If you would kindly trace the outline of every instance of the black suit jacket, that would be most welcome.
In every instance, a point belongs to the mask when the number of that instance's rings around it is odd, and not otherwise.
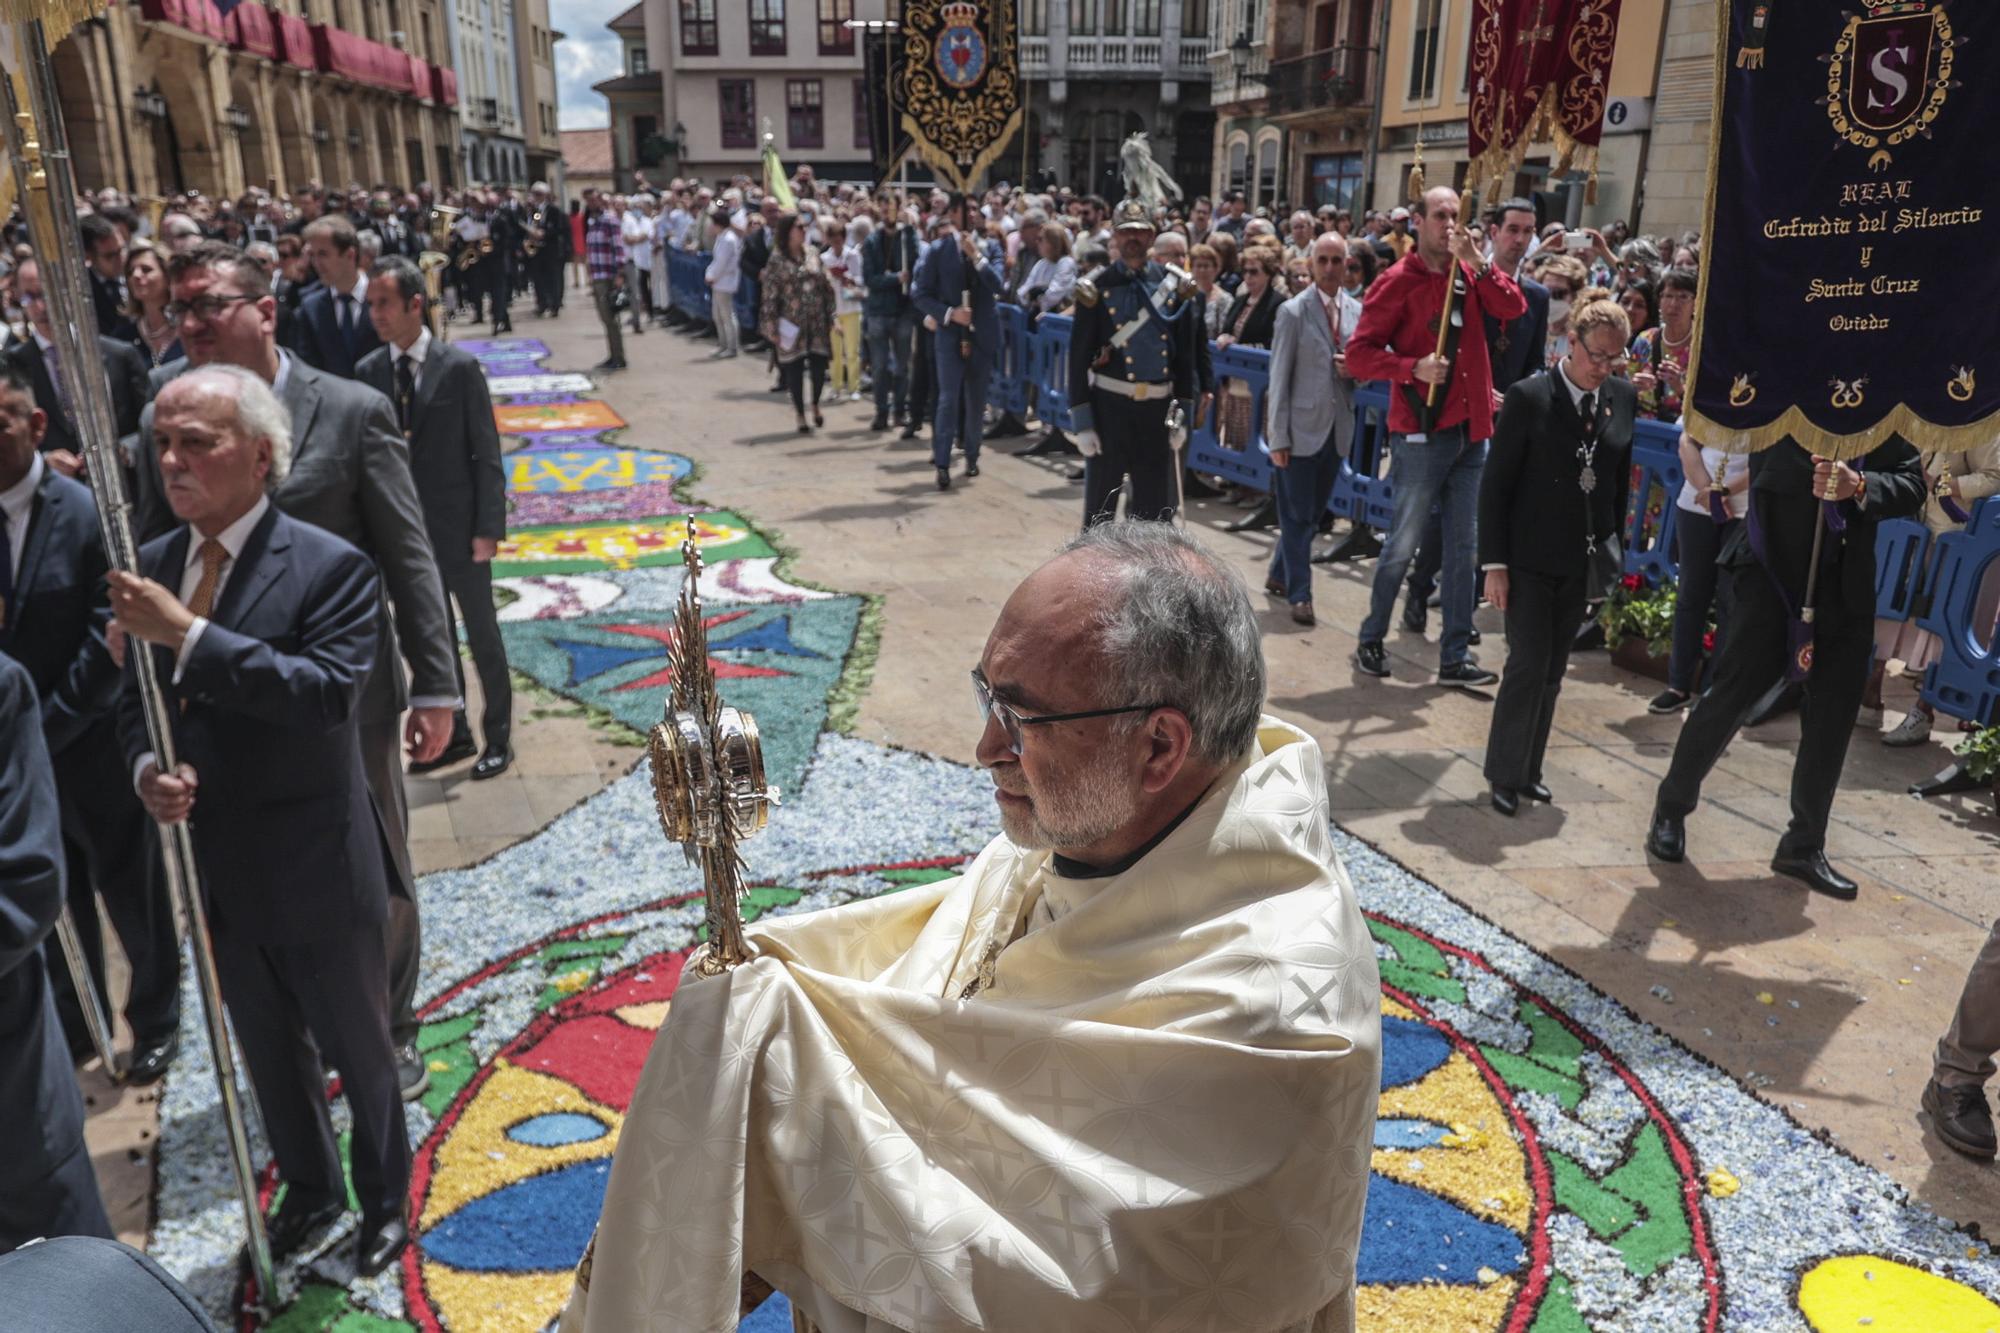
[[[1250,313],[1241,333],[1235,335],[1234,346],[1268,348],[1274,335],[1277,312],[1285,299],[1274,284],[1267,287],[1263,298]],[[1233,332],[1249,298],[1248,290],[1239,291],[1232,303],[1220,331],[1225,334]]]
[[[81,1148],[83,1127],[81,1103],[47,983],[42,942],[54,925],[64,900],[64,858],[57,793],[40,725],[35,691],[26,670],[0,653],[0,1035],[0,1107],[9,1112],[0,1122],[8,1149],[0,1155],[0,1193],[15,1196],[49,1188],[48,1175]],[[30,1238],[0,1235],[0,1244],[19,1244]]]
[[[141,413],[150,400],[148,359],[129,343],[100,336],[98,344],[110,385],[113,413],[119,438],[137,431]],[[39,343],[32,336],[8,349],[7,359],[32,381],[36,404],[49,418],[42,451],[65,450],[81,455],[83,448],[80,430],[63,410]]]
[[[409,440],[410,464],[432,546],[442,564],[469,560],[472,537],[503,538],[506,532],[505,480],[498,433],[486,379],[476,359],[459,347],[432,340],[417,386]],[[386,345],[368,354],[359,365],[356,377],[397,403],[392,352]]]
[[[1821,578],[1814,599],[1823,606],[1830,587],[1844,611],[1856,616],[1872,616],[1875,603],[1875,524],[1886,519],[1912,517],[1920,511],[1926,499],[1920,454],[1899,436],[1892,436],[1856,464],[1868,493],[1865,510],[1848,500],[1840,506],[1847,525],[1841,534],[1827,527],[1821,541]],[[1814,457],[1789,437],[1750,456],[1750,501],[1770,565],[1795,607],[1802,604],[1820,501],[1812,493]],[[1733,524],[1718,559],[1721,564],[1738,569],[1756,563],[1747,523]]]
[[[1516,280],[1527,303],[1527,311],[1512,320],[1502,321],[1490,315],[1484,316],[1487,344],[1495,389],[1503,393],[1514,384],[1545,367],[1549,298],[1548,289],[1534,279],[1523,276]]]
[[[92,497],[86,487],[45,467],[32,507],[6,629],[0,629],[0,648],[26,668],[40,701],[44,736],[52,756],[61,754],[107,713],[118,692],[118,676],[105,648],[102,629],[109,616],[103,577],[107,568]]]
[[[176,683],[174,654],[153,648],[180,761],[191,764],[200,780],[190,825],[206,901],[217,929],[268,942],[308,942],[386,918],[388,849],[363,774],[358,725],[361,692],[377,655],[379,592],[374,566],[359,550],[329,533],[291,518],[273,505],[255,527],[228,574],[210,622],[187,655]],[[182,583],[191,530],[183,526],[141,548],[143,574],[177,592]],[[130,764],[149,751],[135,672],[129,669],[119,704],[120,735]]]
[[[1630,457],[1637,403],[1636,389],[1626,379],[1608,378],[1597,392],[1598,442],[1592,464],[1596,483],[1587,497],[1580,487],[1583,422],[1557,369],[1522,379],[1506,392],[1482,479],[1478,510],[1478,557],[1481,567],[1496,565],[1556,577],[1584,576],[1590,564],[1587,538],[1601,546],[1620,531],[1630,491]]]
[[[136,323],[123,311],[124,293],[119,282],[102,277],[95,269],[87,267],[99,335],[127,342],[137,334]]]
[[[348,379],[355,378],[355,368],[361,357],[382,345],[364,304],[356,303],[350,334],[343,337],[340,331],[335,297],[330,288],[320,285],[311,290],[301,301],[294,332],[296,350],[307,363],[317,369]]]

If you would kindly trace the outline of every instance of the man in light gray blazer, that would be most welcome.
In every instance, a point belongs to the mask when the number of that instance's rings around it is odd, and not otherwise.
[[[169,267],[171,306],[187,357],[153,371],[153,391],[187,369],[220,362],[240,366],[269,381],[292,418],[292,469],[272,497],[281,511],[344,539],[375,560],[387,595],[376,658],[360,702],[360,732],[368,786],[382,817],[394,864],[386,932],[391,1018],[404,1097],[420,1096],[429,1075],[415,1050],[414,1004],[420,942],[408,845],[408,813],[398,741],[406,739],[411,759],[421,762],[442,753],[459,703],[456,637],[412,475],[408,450],[388,398],[369,386],[318,371],[277,346],[276,307],[266,272],[232,246],[205,242],[173,258]],[[142,417],[136,448],[135,525],[142,543],[176,526],[161,480],[149,406]],[[399,719],[407,706],[411,717],[399,737]],[[407,686],[400,657],[407,657],[411,673]]]
[[[1360,303],[1342,289],[1347,242],[1335,232],[1316,237],[1309,251],[1315,285],[1284,303],[1276,316],[1272,343],[1264,447],[1274,465],[1273,486],[1280,522],[1279,537],[1265,585],[1268,592],[1289,602],[1293,621],[1309,627],[1315,623],[1311,599],[1310,546],[1353,438],[1354,416],[1344,361],[1345,346],[1360,316]]]

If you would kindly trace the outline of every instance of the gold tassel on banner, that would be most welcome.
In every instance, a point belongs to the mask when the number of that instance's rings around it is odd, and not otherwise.
[[[1598,174],[1596,169],[1593,165],[1588,178],[1585,195],[1586,204],[1593,206],[1598,203]]]
[[[1426,190],[1426,179],[1419,145],[1411,165],[1408,177],[1408,197],[1412,206],[1422,204]]]

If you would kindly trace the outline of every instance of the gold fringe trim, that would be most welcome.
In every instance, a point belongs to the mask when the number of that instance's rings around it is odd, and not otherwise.
[[[924,133],[920,124],[907,113],[902,116],[903,128],[910,134],[913,147],[926,162],[959,192],[970,193],[974,188],[974,181],[996,161],[1015,133],[1021,129],[1025,109],[1017,104],[998,134],[963,171],[947,151],[934,144]]]
[[[1493,141],[1468,165],[1468,191],[1498,196],[1508,190],[1511,176],[1519,172],[1532,146],[1551,143],[1556,149],[1555,160],[1550,169],[1551,180],[1574,169],[1591,173],[1592,179],[1587,188],[1587,202],[1596,203],[1595,178],[1599,157],[1599,146],[1580,141],[1559,123],[1555,105],[1557,86],[1552,82],[1544,88],[1534,115],[1513,143]],[[1505,112],[1505,93],[1500,111]]]
[[[1941,425],[1922,420],[1907,404],[1897,404],[1871,427],[1848,435],[1833,434],[1812,423],[1799,406],[1792,406],[1773,422],[1746,430],[1722,425],[1689,405],[1684,412],[1683,425],[1695,443],[1733,453],[1756,453],[1789,437],[1816,456],[1847,462],[1864,456],[1893,436],[1900,436],[1922,452],[1961,452],[1984,446],[2000,433],[2000,410],[1976,422],[1953,426]]]
[[[109,0],[0,0],[0,20],[13,23],[25,23],[37,19],[42,20],[46,45],[51,52],[79,24],[106,12]]]

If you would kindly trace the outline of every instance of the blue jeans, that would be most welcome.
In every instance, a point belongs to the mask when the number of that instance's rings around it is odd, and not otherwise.
[[[1395,601],[1434,504],[1440,507],[1443,530],[1441,667],[1449,668],[1466,660],[1474,601],[1475,532],[1478,496],[1488,442],[1468,440],[1462,425],[1430,433],[1426,441],[1413,442],[1403,435],[1391,436],[1390,480],[1395,506],[1391,529],[1374,573],[1370,609],[1358,635],[1363,644],[1385,639]]]
[[[1267,577],[1284,585],[1286,601],[1294,605],[1311,603],[1311,547],[1343,462],[1330,441],[1316,453],[1309,456],[1291,455],[1287,468],[1273,468],[1272,479],[1280,532]]]
[[[907,307],[893,315],[864,315],[864,333],[871,370],[876,414],[882,417],[890,416],[892,405],[896,418],[907,415],[914,333],[916,328],[915,311]]]

